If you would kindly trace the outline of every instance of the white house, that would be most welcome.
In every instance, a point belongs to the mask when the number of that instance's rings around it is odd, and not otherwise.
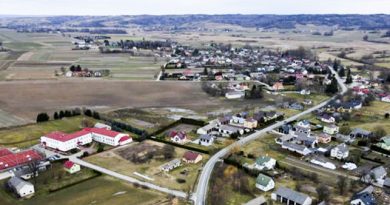
[[[81,130],[72,134],[68,134],[61,132],[57,131],[53,132],[41,137],[40,141],[43,146],[46,147],[66,152],[73,149],[77,148],[78,146],[88,144],[92,142],[92,136],[91,132],[85,130]]]
[[[210,135],[206,134],[202,135],[201,135],[199,139],[199,144],[204,146],[208,146],[212,145],[214,141],[214,137]]]
[[[216,129],[218,123],[215,121],[210,121],[212,122],[208,122],[210,123],[202,127],[197,129],[197,134],[202,135],[208,134],[214,130],[215,129]]]
[[[132,138],[127,134],[114,131],[104,128],[86,128],[83,130],[89,131],[92,135],[93,140],[102,143],[107,144],[113,146],[117,146],[127,144],[131,142],[132,142]]]
[[[328,124],[324,126],[323,131],[325,133],[332,135],[337,134],[339,131],[339,127],[334,124]]]
[[[75,173],[80,171],[81,169],[80,165],[79,165],[68,160],[68,162],[67,160],[64,164],[64,167],[65,171],[66,171],[71,174]]]
[[[381,101],[386,102],[390,102],[390,95],[388,95],[386,96],[381,98]]]
[[[230,91],[232,92],[227,92],[225,95],[226,98],[229,99],[237,99],[241,98],[245,96],[245,93],[240,91]]]
[[[335,118],[329,115],[324,115],[321,117],[321,121],[327,123],[335,123]]]
[[[261,190],[266,192],[274,188],[275,187],[275,183],[272,178],[263,174],[259,174],[257,178],[256,179],[256,187]]]
[[[85,128],[82,130],[71,134],[67,134],[59,131],[53,132],[41,137],[41,144],[45,147],[55,149],[66,152],[70,150],[74,149],[80,146],[91,143],[94,140],[101,143],[107,144],[113,146],[123,145],[132,142],[132,138],[127,134],[117,132],[103,128]]]
[[[330,152],[331,157],[336,158],[340,160],[345,159],[349,156],[349,150],[348,146],[344,143],[340,144],[332,149],[331,150],[331,154]]]
[[[276,164],[276,160],[268,156],[262,156],[256,159],[255,168],[259,170],[270,170],[274,168]]]
[[[174,131],[173,131],[169,132],[169,134],[170,140],[176,143],[181,144],[185,144],[188,140],[187,141],[187,136],[185,132],[179,131],[180,132]]]
[[[17,177],[12,177],[8,182],[8,186],[13,190],[21,197],[23,198],[32,196],[35,192],[34,185],[29,182],[23,180]]]
[[[103,123],[97,122],[99,123],[97,123],[93,126],[96,128],[104,128],[108,130],[111,130],[111,126],[107,125]]]
[[[237,133],[241,135],[244,134],[244,130],[241,128],[233,126],[227,125],[221,125],[218,127],[218,131],[221,135],[225,136],[229,136],[233,134],[233,133]]]
[[[160,168],[161,171],[169,172],[170,171],[180,166],[181,166],[181,160],[179,159],[175,159],[167,163],[162,165]]]

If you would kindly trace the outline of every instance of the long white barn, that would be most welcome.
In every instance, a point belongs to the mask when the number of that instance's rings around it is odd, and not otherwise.
[[[123,145],[132,142],[132,138],[127,134],[117,132],[103,128],[85,128],[82,130],[71,134],[67,134],[59,131],[53,132],[41,137],[41,144],[46,147],[59,150],[65,152],[76,148],[79,146],[84,145],[90,143],[94,140],[95,141],[113,146]]]

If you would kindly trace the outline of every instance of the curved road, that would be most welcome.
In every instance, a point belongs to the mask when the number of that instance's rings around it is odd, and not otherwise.
[[[217,153],[211,157],[204,167],[200,176],[196,191],[192,196],[192,201],[193,199],[195,205],[206,205],[206,199],[208,187],[208,183],[213,169],[217,161],[224,156],[228,154],[233,147],[243,145],[258,138],[262,136],[269,131],[271,131],[276,128],[283,125],[284,123],[293,121],[323,107],[336,97],[335,96],[311,108],[291,117],[284,120],[276,123],[272,125],[254,133],[240,140],[221,150]],[[333,74],[334,74],[341,89],[340,94],[344,94],[347,90],[347,88],[344,83],[342,79],[338,76],[337,72],[331,67],[329,68]]]

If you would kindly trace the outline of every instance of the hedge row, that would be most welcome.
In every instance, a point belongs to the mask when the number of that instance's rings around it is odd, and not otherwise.
[[[172,146],[183,148],[189,150],[196,151],[194,152],[199,152],[205,154],[210,154],[210,152],[209,151],[198,148],[185,145],[172,142],[167,140],[155,138],[150,138],[150,140],[151,140],[164,143],[167,144],[174,145]]]

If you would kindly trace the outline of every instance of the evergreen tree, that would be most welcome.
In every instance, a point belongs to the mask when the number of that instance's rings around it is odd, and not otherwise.
[[[36,122],[38,123],[48,121],[50,117],[49,116],[47,113],[39,113],[37,116]]]
[[[338,92],[338,85],[337,81],[335,77],[333,77],[330,84],[328,85],[327,86],[325,92],[327,93],[334,94]]]
[[[350,68],[349,70],[348,68],[347,75],[345,83],[347,84],[351,84],[353,81],[351,74]]]
[[[344,77],[345,75],[345,69],[342,65],[338,71],[338,73],[340,77]]]
[[[53,117],[55,120],[59,119],[59,115],[58,112],[55,112]]]
[[[61,118],[65,117],[64,111],[62,109],[59,113],[59,119],[63,119]]]

